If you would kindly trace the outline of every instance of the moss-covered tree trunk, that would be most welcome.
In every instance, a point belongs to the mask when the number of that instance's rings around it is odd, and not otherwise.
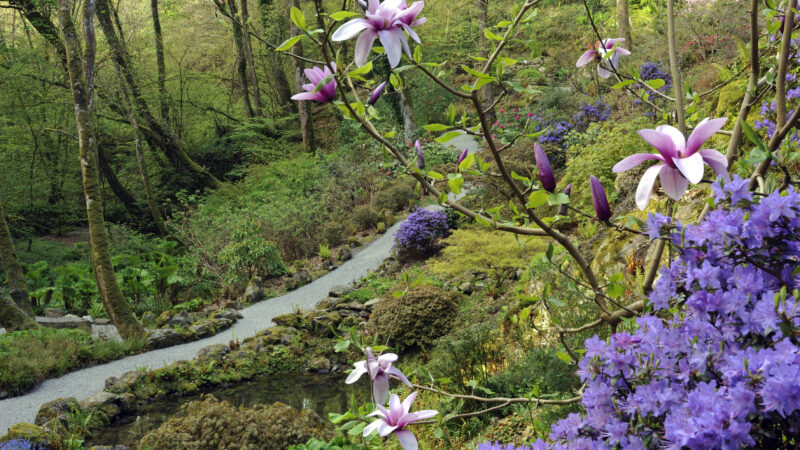
[[[12,298],[6,295],[0,295],[0,325],[9,331],[13,331],[36,328],[37,324],[33,318],[25,313],[15,302]]]
[[[159,98],[161,110],[161,119],[167,123],[169,120],[169,104],[167,98],[166,87],[165,83],[166,79],[166,75],[164,49],[158,6],[158,0],[151,0],[151,14],[153,22],[153,27],[155,38],[155,45],[158,75],[158,80]]]
[[[144,330],[134,316],[122,292],[114,274],[109,247],[109,239],[104,220],[99,176],[96,134],[92,109],[93,105],[92,97],[94,73],[94,52],[93,5],[95,0],[85,0],[84,23],[85,38],[87,45],[85,59],[80,46],[76,29],[70,14],[70,0],[58,0],[58,16],[60,29],[64,39],[67,57],[67,66],[73,98],[80,153],[80,165],[87,211],[93,267],[101,299],[110,318],[124,338],[138,337],[144,335]]]
[[[284,57],[280,52],[276,52],[269,49],[265,55],[270,75],[271,81],[273,84],[278,104],[285,109],[292,112],[297,112],[297,105],[290,98],[292,94],[290,85],[284,69]],[[273,0],[259,0],[261,13],[262,33],[268,41],[277,43],[285,41],[286,36],[285,31],[287,23],[283,14],[280,13]]]
[[[306,101],[297,101],[304,149],[307,153],[313,151],[315,146],[313,128],[310,109],[310,102]],[[302,60],[293,57],[295,87],[297,91],[301,91],[301,86],[306,83],[304,76],[304,65]],[[299,56],[303,57],[303,51],[302,42],[298,42],[293,48],[294,53]],[[291,37],[300,36],[303,32],[292,23],[291,30]],[[291,6],[300,9],[300,4],[299,0],[291,0]]]
[[[23,269],[18,259],[10,232],[6,221],[2,203],[0,203],[0,258],[6,277],[7,283],[11,291],[11,296],[18,307],[26,314],[32,317],[32,309],[30,300],[28,295],[26,282]]]
[[[242,101],[246,116],[251,119],[254,115],[254,111],[250,100],[249,87],[249,83],[247,73],[247,60],[245,55],[243,26],[241,26],[242,20],[239,14],[236,0],[231,0],[226,4],[230,10],[231,17],[234,19],[232,25],[234,41],[237,52],[236,65],[236,69],[241,87]]]
[[[241,9],[240,7],[242,21],[243,47],[244,53],[248,68],[248,76],[250,84],[252,88],[252,93],[254,112],[256,116],[262,116],[262,107],[260,89],[259,83],[254,62],[250,32],[249,12],[248,5],[248,0],[241,0]]]
[[[633,50],[633,45],[631,35],[631,31],[629,15],[629,0],[616,0],[617,21],[619,37],[625,38],[625,48],[629,50]]]

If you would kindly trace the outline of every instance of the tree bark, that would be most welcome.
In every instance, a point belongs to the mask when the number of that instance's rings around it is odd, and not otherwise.
[[[158,8],[158,0],[151,0],[151,12],[155,37],[155,45],[158,75],[158,82],[159,96],[161,111],[161,119],[167,123],[169,120],[169,103],[168,103],[165,83],[166,77],[164,50],[163,40]]]
[[[254,118],[254,111],[250,102],[249,87],[247,72],[247,59],[245,55],[243,29],[240,25],[242,21],[237,9],[236,0],[231,0],[227,3],[230,10],[231,16],[235,19],[232,23],[234,42],[237,50],[236,69],[241,85],[242,98],[243,104],[247,118]]]
[[[625,38],[625,48],[629,50],[633,50],[633,45],[631,37],[631,30],[629,16],[629,0],[616,0],[617,21],[619,37]]]
[[[404,89],[399,92],[399,101],[403,120],[404,136],[408,141],[412,137],[417,128],[416,123],[414,119],[413,108],[411,104],[410,99],[406,94],[406,90]]]
[[[101,145],[98,142],[98,161],[100,173],[106,180],[112,192],[123,204],[130,215],[134,217],[138,217],[143,213],[134,196],[124,187],[117,177],[106,156]]]
[[[307,153],[313,151],[315,146],[314,139],[313,126],[311,121],[310,102],[306,101],[298,101],[297,104],[304,149]],[[304,65],[302,60],[293,57],[295,87],[300,92],[302,84],[305,84],[304,73]],[[293,48],[296,55],[303,56],[303,49],[302,42],[298,42]],[[291,37],[299,36],[303,32],[292,23],[291,30]],[[291,6],[299,9],[300,5],[299,0],[291,0]]]
[[[11,291],[11,296],[19,308],[27,315],[32,316],[33,313],[23,269],[17,257],[13,241],[6,221],[2,203],[0,203],[0,258],[6,277],[8,285]]]
[[[284,62],[283,55],[270,49],[266,52],[268,65],[277,98],[278,104],[285,109],[293,112],[297,112],[297,105],[291,99],[292,93],[290,85],[284,69]],[[268,41],[273,42],[282,42],[286,39],[284,33],[286,22],[283,16],[277,12],[274,4],[274,0],[259,0],[260,4],[262,24],[262,32]]]
[[[476,5],[478,24],[478,31],[480,52],[480,56],[488,59],[491,44],[484,34],[488,21],[488,16],[489,0],[476,0]],[[488,107],[494,103],[494,92],[493,83],[487,83],[481,90],[483,103]],[[487,112],[487,120],[491,123],[496,122],[496,115],[493,108]]]
[[[242,29],[244,49],[244,53],[248,68],[248,75],[250,84],[252,88],[253,102],[255,115],[260,117],[262,114],[262,106],[258,79],[254,62],[250,32],[248,0],[241,0],[241,9]]]
[[[37,327],[35,320],[24,312],[8,295],[0,295],[0,325],[10,332],[19,330],[32,329]]]
[[[96,133],[93,114],[94,46],[93,9],[95,0],[85,0],[84,21],[84,31],[86,42],[86,56],[82,53],[75,26],[70,15],[70,0],[58,0],[58,18],[65,45],[67,57],[67,65],[74,105],[80,153],[81,172],[87,211],[93,267],[100,297],[109,316],[123,338],[129,338],[144,336],[144,329],[134,316],[120,288],[113,270],[109,246],[109,239],[103,215],[101,190],[100,190]]]
[[[141,94],[138,84],[135,80],[127,51],[124,42],[117,33],[111,17],[111,10],[108,0],[97,0],[96,14],[102,30],[111,51],[112,60],[119,66],[132,97],[135,110],[144,126],[140,128],[146,133],[145,138],[152,148],[160,148],[175,168],[185,168],[197,174],[208,185],[217,189],[222,184],[214,175],[191,159],[184,149],[183,145],[175,134],[165,123],[158,120],[151,114],[148,106]]]
[[[54,23],[37,8],[37,3],[33,0],[9,0],[9,5],[19,8],[25,17],[43,38],[54,47],[59,58],[61,64],[66,70],[67,60],[66,51],[63,43],[59,35],[58,30]]]

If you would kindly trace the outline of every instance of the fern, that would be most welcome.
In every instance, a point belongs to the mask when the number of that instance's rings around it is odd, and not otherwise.
[[[735,72],[728,68],[720,64],[716,63],[711,63],[717,70],[718,78],[718,82],[722,83],[730,80],[735,76]]]
[[[733,38],[735,42],[739,56],[739,58],[743,65],[746,66],[750,64],[751,60],[750,54],[750,50],[747,43],[735,36]]]

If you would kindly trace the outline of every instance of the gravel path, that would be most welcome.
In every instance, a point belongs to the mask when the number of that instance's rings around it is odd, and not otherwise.
[[[75,397],[79,400],[104,389],[106,379],[111,376],[118,376],[126,372],[144,367],[155,369],[168,365],[176,361],[192,359],[202,348],[214,344],[227,344],[234,335],[241,340],[273,325],[271,318],[294,311],[298,307],[304,310],[310,309],[320,300],[328,295],[330,288],[336,285],[347,285],[367,275],[378,267],[391,253],[394,234],[402,222],[390,228],[385,234],[354,254],[353,258],[335,270],[292,292],[256,304],[242,310],[243,317],[233,327],[214,336],[201,340],[152,351],[69,373],[59,378],[47,380],[25,395],[0,401],[0,436],[12,425],[21,422],[32,422],[42,404],[60,397]],[[472,153],[479,148],[477,142],[469,136],[462,135],[447,143],[460,151],[467,147]]]

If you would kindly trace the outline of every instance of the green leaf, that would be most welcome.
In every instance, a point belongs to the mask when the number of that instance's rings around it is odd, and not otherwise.
[[[557,352],[556,355],[558,358],[566,363],[570,364],[572,363],[572,359],[571,358],[567,353],[561,352]]]
[[[758,146],[763,152],[768,152],[768,149],[766,145],[760,137],[750,125],[746,121],[742,121],[742,130],[745,135],[753,144]]]
[[[490,40],[501,41],[503,40],[503,37],[491,32],[491,30],[485,27],[484,32],[484,36],[488,39]]]
[[[306,29],[306,23],[304,15],[301,10],[293,6],[290,11],[290,17],[292,21],[299,29],[304,30]]]
[[[364,75],[369,73],[372,71],[373,65],[371,61],[365,64],[365,65],[354,70],[349,72],[349,75],[354,76]]]
[[[547,203],[552,206],[556,205],[569,204],[570,200],[569,196],[563,193],[552,193],[547,196]]]
[[[367,422],[361,422],[361,423],[353,427],[348,431],[348,435],[351,436],[356,436],[360,435],[363,431],[363,429],[367,426]]]
[[[334,350],[336,353],[340,353],[346,351],[349,347],[352,341],[348,340],[342,340],[337,342],[334,346]]]
[[[434,124],[430,124],[423,126],[424,129],[431,132],[435,132],[444,131],[449,129],[452,127],[443,124],[433,123]]]
[[[612,86],[612,89],[620,89],[627,86],[634,84],[636,83],[632,80],[624,80]]]
[[[455,131],[451,131],[435,139],[435,142],[441,143],[445,143],[461,135],[462,133]]]
[[[448,180],[448,184],[452,192],[456,194],[460,194],[461,190],[462,187],[464,183],[464,179],[459,175],[456,177],[454,177]]]
[[[607,295],[612,298],[616,298],[620,296],[625,293],[625,291],[622,287],[621,285],[614,283],[616,284],[609,284],[607,288],[606,289],[606,295]]]
[[[624,275],[620,272],[614,274],[609,277],[609,281],[612,283],[618,283],[624,280]]]
[[[461,68],[471,75],[472,75],[479,78],[493,78],[489,75],[473,69],[465,65],[461,65]]]
[[[666,84],[664,80],[662,79],[652,79],[645,82],[647,85],[653,89],[658,89],[662,87]]]
[[[433,171],[429,171],[427,174],[429,177],[435,180],[443,180],[445,176],[440,173]]]
[[[303,36],[301,34],[300,36],[296,36],[288,39],[281,44],[276,50],[277,51],[283,52],[288,50],[291,48],[301,40]]]
[[[421,50],[421,46],[417,45],[414,50],[413,55],[413,59],[416,63],[420,63],[422,61]]]
[[[508,20],[504,20],[500,22],[499,22],[494,26],[496,27],[507,27],[513,24],[513,22]]]
[[[333,80],[334,76],[335,75],[331,74],[323,79],[315,86],[315,90],[312,92],[319,92],[325,85],[329,83]]]
[[[474,154],[469,153],[459,165],[459,170],[463,171],[469,168],[473,165],[475,161],[475,157]]]
[[[340,11],[329,15],[331,18],[336,21],[340,21],[354,16],[358,16],[359,14],[354,12],[346,11]]]
[[[530,194],[529,199],[527,206],[531,208],[537,208],[543,206],[547,202],[548,196],[548,192],[543,190],[538,190]]]
[[[511,174],[511,178],[516,180],[521,181],[526,185],[530,185],[531,184],[531,180],[527,177],[520,175],[514,171],[512,171]]]

